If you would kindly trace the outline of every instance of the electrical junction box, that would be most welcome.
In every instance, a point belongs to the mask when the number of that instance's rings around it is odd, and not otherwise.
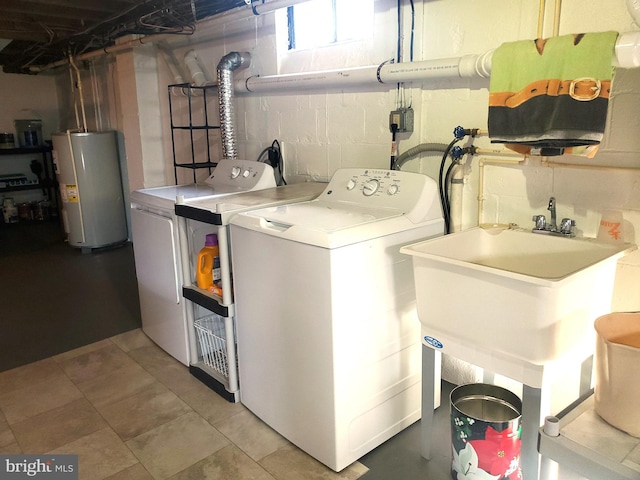
[[[390,112],[389,121],[389,128],[393,133],[393,129],[392,125],[396,124],[396,133],[413,132],[414,124],[414,113],[413,108],[410,107],[406,108],[402,108]]]

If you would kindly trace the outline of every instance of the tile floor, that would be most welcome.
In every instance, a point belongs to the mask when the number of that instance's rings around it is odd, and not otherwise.
[[[79,455],[80,479],[234,479],[243,480],[356,479],[368,470],[359,461],[337,474],[298,449],[263,423],[241,405],[227,402],[189,374],[187,369],[152,343],[140,330],[136,329],[68,352],[0,373],[0,453],[71,453]]]

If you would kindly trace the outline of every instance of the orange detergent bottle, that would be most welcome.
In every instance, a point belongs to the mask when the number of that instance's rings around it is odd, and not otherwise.
[[[220,268],[219,249],[217,235],[212,233],[205,236],[205,245],[200,251],[198,255],[196,274],[196,281],[198,288],[206,290],[217,295],[222,296]]]

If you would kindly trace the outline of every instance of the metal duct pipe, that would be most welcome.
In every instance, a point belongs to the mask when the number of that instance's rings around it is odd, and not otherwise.
[[[250,54],[246,52],[242,53],[236,52],[232,52],[222,57],[217,66],[217,77],[219,106],[220,126],[222,141],[222,148],[223,158],[233,159],[237,157],[234,119],[235,121],[235,115],[233,101],[233,77],[232,72],[239,68],[248,66],[250,59]]]

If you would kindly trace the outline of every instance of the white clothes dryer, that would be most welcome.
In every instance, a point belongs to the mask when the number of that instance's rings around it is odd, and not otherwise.
[[[425,175],[399,171],[368,169],[339,169],[321,195],[316,200],[241,213],[230,219],[232,262],[236,278],[235,288],[241,403],[294,444],[338,472],[421,417],[421,349],[420,326],[416,310],[412,263],[398,250],[407,243],[443,234],[444,225],[435,182]],[[439,401],[440,375],[437,371],[436,397]]]
[[[165,351],[185,365],[189,366],[189,340],[187,330],[185,303],[182,296],[183,276],[180,252],[180,244],[175,211],[176,199],[214,198],[244,192],[276,187],[273,168],[265,163],[243,160],[222,160],[205,183],[149,188],[131,192],[131,213],[132,235],[143,332]]]

